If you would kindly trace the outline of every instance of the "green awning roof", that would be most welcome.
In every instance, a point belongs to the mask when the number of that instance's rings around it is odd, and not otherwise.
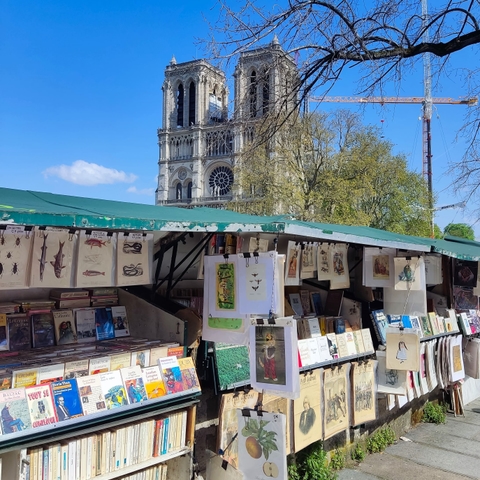
[[[451,257],[457,258],[463,260],[480,261],[480,242],[472,241],[456,237],[449,236],[442,240],[433,240],[432,251]]]

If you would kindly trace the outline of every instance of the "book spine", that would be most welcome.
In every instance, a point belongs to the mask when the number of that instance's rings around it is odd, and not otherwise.
[[[373,326],[377,339],[380,344],[383,344],[383,341],[379,332],[377,323],[373,312],[372,311],[370,315],[372,322]]]

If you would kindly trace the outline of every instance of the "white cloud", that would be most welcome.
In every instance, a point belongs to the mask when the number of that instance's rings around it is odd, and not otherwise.
[[[130,174],[114,169],[104,167],[94,163],[89,163],[82,160],[78,160],[69,165],[62,165],[50,167],[43,171],[44,177],[54,176],[58,177],[68,182],[80,185],[91,186],[101,184],[128,183],[134,182],[137,178],[135,174]]]
[[[137,194],[137,195],[141,195],[154,196],[155,192],[155,189],[152,188],[138,189],[134,186],[127,188],[127,192]]]

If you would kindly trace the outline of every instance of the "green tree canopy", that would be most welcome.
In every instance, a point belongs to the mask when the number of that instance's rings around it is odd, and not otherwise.
[[[463,238],[470,240],[475,240],[475,236],[474,231],[472,227],[466,224],[462,223],[449,223],[444,230],[444,235],[450,235]]]

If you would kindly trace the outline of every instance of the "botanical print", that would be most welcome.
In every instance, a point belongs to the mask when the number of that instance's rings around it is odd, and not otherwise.
[[[355,426],[370,421],[375,420],[376,416],[375,408],[376,404],[375,379],[375,373],[376,361],[370,360],[365,363],[352,363],[352,390],[353,398],[352,407],[353,415],[352,424]]]
[[[228,263],[217,263],[215,266],[215,276],[216,282],[215,295],[216,309],[220,311],[225,310],[229,311],[236,310],[236,292],[235,264],[226,262]]]
[[[35,231],[31,266],[30,287],[66,288],[71,287],[71,279],[75,234],[65,229],[48,229]]]
[[[390,277],[390,257],[387,255],[376,255],[372,257],[373,261],[372,277],[376,280],[388,280]]]
[[[395,290],[422,290],[422,283],[421,278],[425,276],[421,274],[424,272],[424,263],[422,257],[394,257],[395,277]]]
[[[243,474],[244,478],[249,478],[259,480],[267,480],[273,477],[282,480],[287,480],[287,457],[284,440],[286,427],[286,418],[283,414],[251,411],[245,416],[243,410],[237,410],[238,430],[239,469]]]
[[[31,249],[33,242],[31,241],[34,235],[34,231],[25,231],[25,226],[19,226],[7,225],[5,230],[0,230],[0,289],[9,289],[26,288],[28,285],[28,269]]]
[[[386,367],[390,369],[407,370],[418,372],[420,368],[420,338],[417,331],[412,331],[411,329],[399,332],[395,332],[399,329],[388,328],[386,335],[387,354],[386,361]]]
[[[279,413],[285,415],[286,419],[285,441],[286,449],[287,454],[291,453],[290,431],[291,429],[291,400],[274,394],[264,393],[262,401],[262,410],[266,412],[273,413]]]
[[[150,273],[151,263],[150,250],[153,239],[153,234],[135,233],[130,233],[126,235],[119,234],[117,238],[117,285],[121,286],[134,285],[143,285],[151,283]]]
[[[331,369],[325,369],[324,374],[323,396],[325,405],[324,422],[324,438],[326,439],[334,435],[339,432],[347,429],[350,423],[349,416],[349,407],[347,381],[347,375],[351,364],[345,364],[337,368]]]
[[[285,345],[284,330],[282,327],[257,326],[255,328],[255,346],[257,362],[256,365],[256,377],[258,382],[280,385],[286,385]]]
[[[110,286],[114,284],[112,276],[114,261],[114,245],[116,238],[116,234],[109,233],[105,231],[89,231],[81,230],[79,238],[79,243],[77,257],[76,282],[76,287],[91,287]]]
[[[297,452],[307,446],[323,438],[323,433],[321,401],[321,379],[323,376],[323,370],[316,369],[300,376],[300,397],[294,400],[294,451]]]

